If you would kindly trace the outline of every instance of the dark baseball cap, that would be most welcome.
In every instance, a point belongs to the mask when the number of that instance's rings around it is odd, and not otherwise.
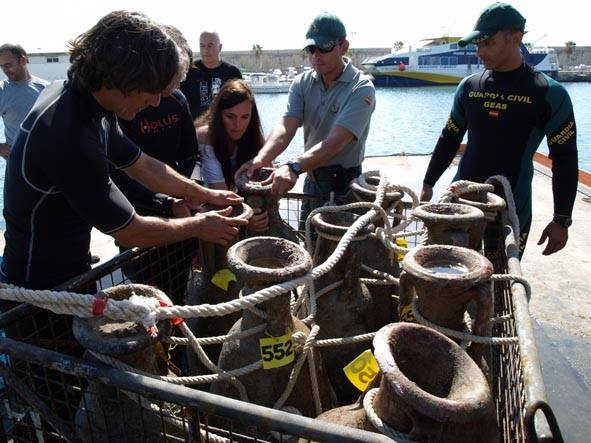
[[[306,34],[306,40],[304,45],[304,49],[310,46],[316,46],[322,49],[328,50],[332,48],[337,44],[343,41],[346,37],[346,31],[343,22],[335,15],[326,12],[315,17]]]
[[[508,29],[524,31],[526,19],[511,5],[504,3],[496,2],[485,9],[479,17],[473,31],[457,42],[460,47],[464,47],[471,43],[478,43],[491,37],[500,31]]]

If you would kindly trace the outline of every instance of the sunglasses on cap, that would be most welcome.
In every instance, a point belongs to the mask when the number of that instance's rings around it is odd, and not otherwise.
[[[313,54],[318,50],[321,54],[325,54],[329,53],[333,51],[337,44],[338,43],[334,43],[329,49],[325,49],[314,45],[306,46],[305,50],[309,55]]]

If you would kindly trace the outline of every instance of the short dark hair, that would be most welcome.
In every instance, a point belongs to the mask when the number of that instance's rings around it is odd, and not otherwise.
[[[28,55],[27,54],[24,48],[20,45],[19,44],[5,43],[0,46],[0,53],[4,52],[9,51],[18,58],[22,57],[22,56],[26,57]]]
[[[135,90],[145,92],[156,93],[165,90],[179,69],[179,56],[174,40],[158,25],[141,12],[121,11],[113,11],[105,16],[93,27],[69,43],[71,65],[68,71],[68,78],[74,87],[95,91],[101,88],[117,89],[126,94]]]

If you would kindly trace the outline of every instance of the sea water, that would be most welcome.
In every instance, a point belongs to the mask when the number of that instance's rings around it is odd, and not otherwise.
[[[370,131],[366,147],[366,156],[400,153],[427,154],[432,151],[449,114],[453,99],[455,86],[438,86],[434,87],[404,88],[376,88],[376,109],[372,117]],[[564,83],[573,101],[578,134],[579,167],[591,172],[591,108],[587,105],[591,100],[591,83]],[[287,93],[279,94],[259,94],[256,99],[265,135],[280,118],[285,110],[287,99]],[[303,132],[299,130],[294,140],[278,159],[286,160],[303,151]],[[3,203],[3,190],[5,161],[0,159],[0,203]],[[540,152],[548,153],[548,149],[545,140],[540,146]],[[4,140],[4,129],[0,118],[0,140]],[[0,216],[0,230],[4,230],[4,219]]]

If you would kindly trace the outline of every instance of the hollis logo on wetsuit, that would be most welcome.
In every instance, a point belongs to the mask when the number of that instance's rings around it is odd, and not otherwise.
[[[147,119],[142,119],[140,122],[140,131],[142,134],[146,134],[161,131],[159,130],[165,129],[179,123],[181,117],[177,114],[172,114],[160,119],[151,121]]]

